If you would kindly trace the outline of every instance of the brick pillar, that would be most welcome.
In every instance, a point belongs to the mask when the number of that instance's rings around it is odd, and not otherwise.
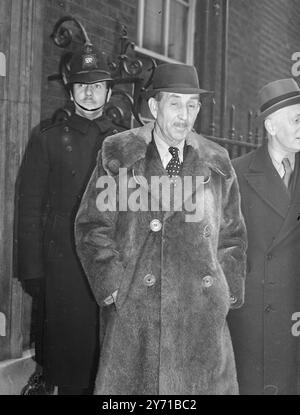
[[[222,25],[222,0],[197,0],[196,19],[198,23],[196,26],[195,53],[195,64],[199,70],[200,86],[211,91],[215,91],[216,105],[216,121],[218,125],[219,118],[220,88],[222,35],[221,31]],[[209,133],[209,126],[211,122],[210,117],[210,99],[204,99],[196,127],[197,131],[207,134]]]
[[[18,171],[31,128],[40,122],[41,81],[43,30],[43,15],[44,1],[38,0],[0,0],[0,54],[1,58],[0,83],[0,195],[0,361],[21,356],[22,352],[22,334],[21,330],[23,293],[19,283],[14,274],[13,257],[14,236],[13,238],[15,188]]]

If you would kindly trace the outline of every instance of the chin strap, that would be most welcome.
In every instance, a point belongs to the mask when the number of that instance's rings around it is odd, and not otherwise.
[[[90,112],[94,112],[99,110],[103,108],[107,103],[107,99],[109,91],[109,89],[107,89],[105,100],[104,104],[99,107],[93,109],[89,109],[79,104],[74,97],[73,92],[72,94],[74,101],[79,107],[86,111]]]

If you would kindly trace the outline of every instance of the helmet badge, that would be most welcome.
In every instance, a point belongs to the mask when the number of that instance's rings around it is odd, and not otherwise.
[[[82,68],[85,69],[97,69],[98,67],[97,62],[97,58],[95,54],[84,54],[82,57]]]

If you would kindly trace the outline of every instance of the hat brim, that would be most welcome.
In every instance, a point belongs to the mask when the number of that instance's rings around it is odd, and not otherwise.
[[[256,120],[257,123],[262,122],[271,114],[278,110],[283,108],[289,106],[299,103],[300,103],[300,93],[299,91],[299,95],[283,100],[271,106],[264,111],[258,113]]]
[[[70,84],[79,83],[92,84],[92,83],[108,81],[112,81],[113,79],[109,73],[108,72],[100,71],[83,71],[78,73],[70,75],[69,82]]]
[[[154,89],[148,90],[143,93],[145,99],[147,100],[155,95],[160,92],[169,92],[181,94],[199,94],[203,95],[214,94],[214,92],[212,91],[208,91],[203,89],[197,88],[176,88],[172,87],[174,88],[164,88]]]

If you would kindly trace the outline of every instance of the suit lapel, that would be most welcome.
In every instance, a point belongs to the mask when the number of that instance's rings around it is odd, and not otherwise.
[[[296,159],[294,175],[293,179],[292,192],[290,204],[287,214],[279,233],[274,241],[274,244],[277,244],[287,237],[290,233],[299,227],[300,223],[300,219],[298,220],[299,215],[300,217],[300,167],[299,169],[300,156],[298,152],[296,155]]]
[[[163,176],[168,177],[167,173],[162,164],[162,162],[158,151],[155,142],[153,138],[152,140],[149,144],[146,151],[144,163],[144,176],[146,179],[149,186],[149,192],[150,190],[151,178],[154,177],[159,177]]]
[[[190,145],[185,145],[184,158],[182,169],[180,175],[183,182],[183,202],[184,206],[187,206],[187,201],[192,199],[194,194],[199,190],[199,188],[209,183],[211,176],[211,170],[207,165],[204,159],[201,158],[198,151],[196,151],[194,147]],[[186,182],[184,187],[184,178],[191,178],[192,182]]]
[[[262,200],[278,213],[281,217],[285,218],[288,212],[289,204],[290,200],[289,195],[281,178],[273,165],[267,150],[267,145],[262,145],[256,152],[249,167],[249,171],[244,174],[246,180],[249,184]]]
[[[292,181],[291,185],[288,187],[290,187],[291,197],[292,203],[294,199],[298,195],[296,194],[297,190],[297,185],[299,190],[299,184],[298,177],[299,179],[300,161],[300,153],[297,153],[295,156],[295,161],[294,172],[292,175],[291,181]]]
[[[196,209],[195,204],[192,200],[196,200],[199,205],[204,204],[204,192],[203,186],[210,181],[211,172],[199,155],[199,153],[193,146],[185,144],[184,151],[184,156],[182,168],[178,179],[181,180],[181,191],[178,192],[178,187],[174,188],[171,185],[171,204],[172,208],[171,211],[167,212],[165,218],[167,218],[177,211],[188,212],[193,216],[195,214],[194,210]],[[194,197],[197,191],[199,192],[197,198]],[[197,206],[198,210],[200,206]]]
[[[155,186],[154,185],[154,180],[163,177],[169,181],[167,173],[162,164],[157,148],[153,139],[148,145],[144,157],[135,162],[132,167],[132,173],[136,182],[142,187],[144,192],[147,192],[148,196],[149,210],[152,205],[152,198],[155,199],[154,202],[155,203],[160,200],[160,191],[151,191],[151,185]],[[158,205],[161,206],[161,203]]]
[[[200,158],[198,153],[192,145],[185,145],[184,152],[184,159],[180,176],[182,187],[182,191],[179,191],[179,186],[177,186],[175,190],[172,184],[170,184],[170,191],[171,209],[168,209],[169,205],[167,196],[160,204],[165,212],[165,220],[177,211],[184,211],[184,207],[192,205],[187,203],[193,196],[199,187],[203,186],[203,183],[208,183],[210,180],[211,172],[205,161]],[[166,171],[163,166],[157,149],[153,139],[149,144],[146,151],[145,158],[138,161],[133,165],[133,171],[138,183],[146,190],[151,191],[150,182],[154,176],[161,178],[163,177],[168,181],[170,180]],[[184,178],[188,176],[190,179],[186,183]],[[155,195],[152,191],[151,197],[155,197]],[[157,193],[157,197],[160,197],[160,193]],[[197,176],[197,181],[194,177]]]

